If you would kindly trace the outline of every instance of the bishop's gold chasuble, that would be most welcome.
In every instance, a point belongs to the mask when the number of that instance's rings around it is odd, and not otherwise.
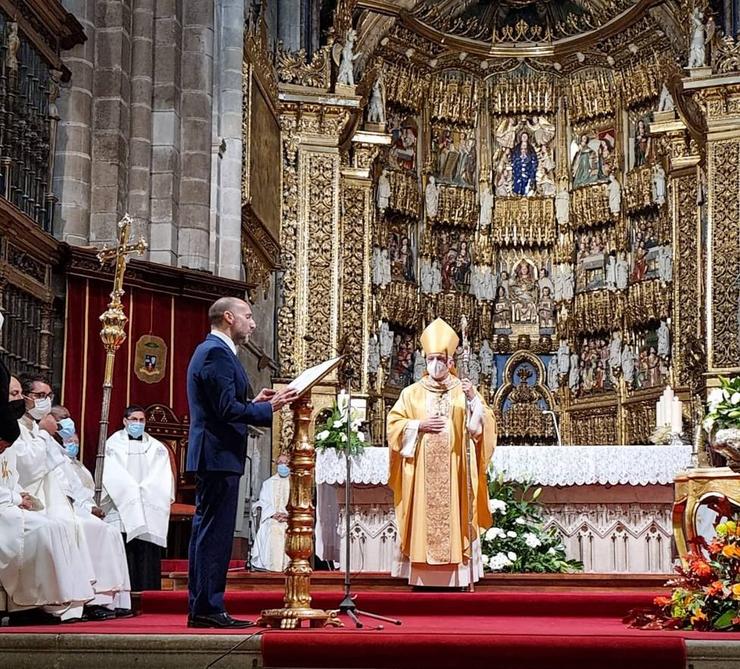
[[[480,529],[491,527],[491,514],[489,509],[486,470],[496,443],[496,421],[489,408],[483,405],[482,432],[475,438],[468,433],[466,403],[460,380],[450,375],[440,383],[427,376],[403,390],[388,417],[388,439],[390,451],[390,467],[389,486],[393,489],[396,518],[399,534],[400,551],[417,569],[425,564],[455,566],[468,562],[472,554],[470,525],[472,521],[472,540],[478,539]],[[404,434],[409,421],[426,419],[434,416],[447,417],[447,428],[438,434],[418,434],[414,457],[403,457]],[[470,437],[472,491],[469,495],[464,441]]]

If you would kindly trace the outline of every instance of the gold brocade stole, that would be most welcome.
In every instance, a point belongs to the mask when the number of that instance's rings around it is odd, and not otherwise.
[[[451,560],[450,506],[451,496],[451,459],[449,426],[439,433],[426,435],[425,448],[425,488],[427,519],[426,527],[427,559],[430,564],[449,564]],[[427,392],[427,416],[432,417],[443,417],[448,419],[448,426],[451,411],[449,390],[444,392]]]

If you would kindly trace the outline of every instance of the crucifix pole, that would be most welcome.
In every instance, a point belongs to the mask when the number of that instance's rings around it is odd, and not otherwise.
[[[135,244],[129,244],[129,232],[132,219],[127,213],[118,223],[118,241],[116,246],[110,249],[104,246],[97,256],[102,266],[114,259],[115,267],[113,289],[110,295],[111,299],[106,310],[99,318],[103,325],[100,335],[106,352],[106,356],[100,422],[95,471],[95,503],[99,506],[101,501],[105,450],[107,438],[115,356],[118,349],[126,337],[125,327],[127,320],[121,300],[123,293],[123,282],[128,255],[135,252],[141,255],[147,248],[147,242],[142,238]]]

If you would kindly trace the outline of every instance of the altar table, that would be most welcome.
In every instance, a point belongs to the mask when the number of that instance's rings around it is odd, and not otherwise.
[[[590,446],[498,446],[493,454],[492,475],[504,474],[505,479],[533,484],[543,489],[540,499],[546,507],[546,526],[555,528],[562,538],[568,558],[582,561],[586,572],[667,573],[671,571],[675,553],[672,543],[673,478],[691,464],[691,446],[615,445]],[[391,491],[388,487],[388,448],[370,447],[361,456],[351,457],[352,507],[350,530],[351,571],[390,572],[396,549],[397,532]],[[317,492],[316,552],[320,558],[337,562],[343,570],[345,557],[344,484],[347,475],[344,456],[331,449],[317,452],[316,474]]]

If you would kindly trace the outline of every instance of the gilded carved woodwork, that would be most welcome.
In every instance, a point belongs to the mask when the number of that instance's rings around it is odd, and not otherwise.
[[[609,196],[607,184],[595,184],[576,189],[572,192],[571,205],[571,215],[574,228],[587,228],[614,222],[617,217],[609,208]]]
[[[492,231],[490,236],[495,244],[505,246],[525,246],[552,245],[556,239],[556,227],[553,198],[535,196],[526,198],[514,197],[497,197],[494,204]]]
[[[669,287],[657,279],[636,283],[630,286],[627,296],[627,302],[625,308],[625,320],[628,328],[633,329],[657,319],[665,319],[671,317],[671,291]]]

